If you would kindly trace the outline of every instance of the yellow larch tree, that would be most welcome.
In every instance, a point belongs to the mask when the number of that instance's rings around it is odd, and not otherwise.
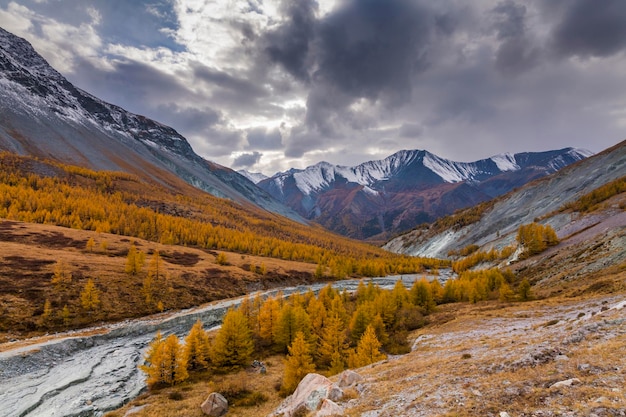
[[[249,361],[254,349],[254,344],[246,317],[238,310],[230,309],[224,317],[222,325],[217,334],[213,342],[211,356],[213,366],[218,370],[229,371],[246,365]]]
[[[209,337],[207,333],[204,329],[201,321],[198,319],[191,329],[185,340],[184,353],[188,370],[193,371],[203,369],[207,369],[210,362],[210,357],[211,347]]]
[[[97,310],[101,303],[100,300],[99,291],[95,285],[93,279],[89,279],[80,294],[80,298],[81,304],[84,310],[91,312]]]
[[[285,361],[283,381],[281,391],[286,394],[291,394],[295,389],[299,383],[307,374],[315,371],[315,366],[312,359],[309,346],[302,332],[297,332],[293,341],[288,348],[289,353]]]
[[[359,341],[355,353],[350,358],[350,366],[356,368],[368,365],[377,362],[386,358],[386,355],[380,352],[381,343],[378,340],[374,329],[371,325],[367,327],[365,332]]]

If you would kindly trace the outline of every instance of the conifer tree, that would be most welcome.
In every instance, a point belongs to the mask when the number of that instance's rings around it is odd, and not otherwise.
[[[140,273],[143,267],[145,260],[145,254],[141,251],[137,249],[134,242],[131,242],[128,253],[126,262],[125,271],[128,274],[134,276]]]
[[[289,303],[284,305],[281,311],[275,335],[275,342],[278,348],[282,351],[286,351],[288,347],[293,341],[297,332],[302,332],[308,343],[313,343],[310,318],[304,309],[299,305],[294,307]]]
[[[309,346],[302,332],[297,332],[292,343],[288,348],[289,353],[285,361],[285,365],[283,381],[281,391],[286,394],[291,394],[296,388],[299,383],[307,374],[315,371],[315,367],[310,352]]]
[[[93,252],[93,250],[95,246],[95,242],[93,238],[94,237],[90,237],[87,242],[86,245],[86,250],[89,252]]]
[[[415,281],[410,291],[411,302],[415,305],[423,308],[425,313],[429,313],[433,311],[435,307],[435,301],[432,292],[431,286],[429,282],[424,278]]]
[[[147,370],[155,361],[154,359],[160,346],[163,342],[163,338],[161,333],[159,329],[155,335],[155,336],[149,344],[144,355],[144,363],[138,367],[145,372],[148,373]]]
[[[230,309],[224,317],[222,325],[214,340],[212,348],[211,357],[214,367],[219,370],[232,370],[247,364],[253,352],[254,344],[249,329],[247,320],[241,311]]]
[[[204,329],[201,321],[198,319],[191,329],[185,340],[184,353],[187,364],[187,369],[191,371],[203,369],[207,369],[210,361],[210,354],[211,350],[210,341],[208,335]]]
[[[51,283],[58,287],[65,287],[70,284],[71,284],[72,280],[72,274],[63,260],[59,260],[56,264],[54,270],[54,274]]]
[[[172,385],[183,381],[188,378],[186,359],[182,347],[178,338],[173,334],[163,340],[159,331],[155,338],[151,343],[144,357],[146,362],[139,367],[148,375],[147,384],[152,385],[163,383]]]
[[[50,324],[50,321],[52,317],[52,309],[50,300],[47,297],[44,303],[43,312],[40,318],[40,325],[46,327]]]
[[[359,340],[356,351],[351,358],[351,367],[360,367],[377,362],[386,358],[386,355],[380,352],[381,345],[377,338],[373,326],[368,326],[361,339]]]
[[[326,367],[334,367],[336,370],[343,366],[342,358],[348,350],[348,344],[346,338],[346,334],[344,325],[341,319],[336,315],[329,318],[326,325],[324,327],[317,351],[317,355],[320,365]],[[334,366],[331,365],[334,360]]]
[[[259,313],[259,324],[260,322],[259,335],[263,346],[270,346],[274,341],[280,315],[280,307],[278,301],[274,298],[268,298],[261,306]]]
[[[89,279],[80,294],[80,297],[82,308],[90,312],[95,310],[99,307],[100,303],[99,291],[96,287],[93,279]]]
[[[59,313],[59,315],[62,320],[64,326],[68,326],[69,325],[71,321],[69,308],[68,307],[66,303],[63,308]]]

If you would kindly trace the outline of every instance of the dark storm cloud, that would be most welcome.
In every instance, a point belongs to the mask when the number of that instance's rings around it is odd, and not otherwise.
[[[217,111],[208,107],[203,108],[193,107],[183,107],[170,103],[171,104],[157,106],[154,112],[156,119],[174,127],[177,126],[184,128],[185,134],[190,135],[197,135],[205,133],[211,128],[220,123],[223,122],[222,115]]]
[[[244,168],[252,166],[259,162],[260,158],[261,158],[262,154],[258,152],[253,152],[251,153],[246,153],[239,156],[235,158],[233,164],[233,168]]]
[[[282,135],[278,129],[255,128],[249,130],[247,133],[247,140],[250,149],[274,150],[282,148]]]
[[[67,76],[74,84],[103,99],[121,106],[136,113],[141,113],[142,109],[153,108],[166,101],[178,101],[193,94],[176,76],[167,74],[152,66],[136,61],[126,59],[122,61],[116,61],[110,62],[114,69],[104,69],[96,67],[91,61],[77,59],[74,71]],[[106,79],[106,84],[101,82]]]
[[[309,77],[309,66],[307,62],[310,44],[315,34],[317,4],[316,0],[283,0],[281,8],[286,18],[286,23],[267,33],[263,41],[265,51],[272,61],[279,64],[294,77],[302,81],[307,81]]]
[[[604,0],[600,1],[590,0],[577,0],[564,3],[566,7],[563,18],[554,30],[554,45],[558,54],[564,56],[577,55],[583,57],[589,56],[604,57],[609,56],[626,49],[626,1],[620,0]]]
[[[410,98],[411,88],[411,80],[414,74],[428,67],[428,50],[431,36],[435,28],[436,20],[432,12],[416,3],[402,0],[372,0],[366,1],[352,0],[341,9],[329,16],[319,24],[319,47],[316,58],[319,67],[315,74],[316,82],[327,83],[353,97],[362,97],[370,99],[385,98],[389,103],[405,102]]]
[[[496,16],[496,21],[494,25],[498,38],[501,42],[496,52],[496,68],[502,72],[512,74],[517,74],[529,69],[538,63],[539,55],[539,50],[527,35],[526,22],[527,9],[525,5],[516,3],[510,0],[499,3],[491,12]]]

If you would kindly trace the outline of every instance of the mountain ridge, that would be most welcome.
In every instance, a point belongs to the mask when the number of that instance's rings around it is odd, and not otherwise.
[[[442,158],[425,150],[401,150],[381,160],[368,161],[352,167],[320,162],[304,169],[291,169],[260,181],[256,184],[304,217],[315,221],[336,232],[358,238],[369,238],[410,229],[420,223],[428,222],[461,208],[467,207],[503,194],[532,180],[556,171],[572,163],[593,155],[590,151],[573,147],[550,151],[500,154],[473,162],[457,162]]]
[[[196,154],[187,140],[174,129],[144,116],[131,113],[113,104],[107,103],[73,85],[51,66],[37,53],[29,42],[0,28],[0,110],[0,149],[20,154],[55,159],[61,162],[85,166],[89,168],[130,172],[175,187],[171,175],[218,197],[231,199],[242,204],[251,204],[302,222],[302,218],[261,190],[246,178],[228,168],[207,160]]]

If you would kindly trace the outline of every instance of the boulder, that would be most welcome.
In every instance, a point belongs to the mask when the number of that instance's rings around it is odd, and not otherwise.
[[[201,405],[201,410],[207,415],[215,417],[220,417],[224,415],[228,412],[228,403],[225,397],[217,392],[212,392],[207,398]]]
[[[341,373],[338,378],[337,385],[338,387],[342,388],[346,387],[350,387],[362,381],[363,377],[358,373],[351,370],[346,370]]]
[[[273,415],[277,416],[281,415],[285,417],[292,417],[295,415],[300,414],[304,411],[309,412],[318,410],[323,400],[327,398],[333,387],[333,383],[327,378],[319,374],[311,373],[305,376],[299,384],[294,393],[285,399],[281,405],[276,409]]]
[[[315,417],[321,417],[340,416],[344,415],[344,409],[330,399],[324,399],[321,404],[320,408],[315,415]]]
[[[551,385],[550,388],[551,388],[571,387],[573,385],[579,384],[581,383],[580,379],[576,378],[573,378],[557,382]]]

